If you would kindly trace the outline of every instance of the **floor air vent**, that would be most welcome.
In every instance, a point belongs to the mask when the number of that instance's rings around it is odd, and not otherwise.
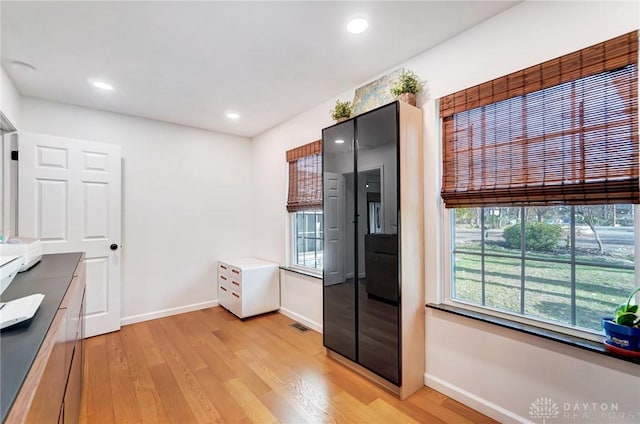
[[[299,323],[294,323],[290,325],[290,326],[296,329],[301,332],[305,332],[309,330],[309,328]]]

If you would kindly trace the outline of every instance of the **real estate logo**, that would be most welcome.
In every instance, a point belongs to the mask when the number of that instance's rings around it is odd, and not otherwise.
[[[542,397],[538,398],[529,405],[529,415],[534,422],[546,424],[550,424],[552,419],[558,422],[573,422],[584,423],[591,422],[601,424],[608,422],[626,422],[630,421],[639,423],[640,411],[628,410],[621,410],[618,402],[564,402],[558,403],[550,397]]]
[[[529,410],[529,415],[534,419],[542,419],[542,423],[545,424],[547,419],[555,419],[560,415],[560,411],[558,407],[557,403],[548,397],[540,397],[531,403]]]

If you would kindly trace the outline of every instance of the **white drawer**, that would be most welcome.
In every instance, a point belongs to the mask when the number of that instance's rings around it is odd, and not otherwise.
[[[220,273],[218,273],[218,283],[221,284],[228,286],[230,285],[230,277],[224,274]]]
[[[229,305],[228,309],[233,313],[239,317],[243,317],[242,314],[242,297],[240,292],[233,289],[229,289],[229,302],[228,300]]]
[[[219,260],[217,281],[220,293],[219,297],[221,305],[240,318],[244,318],[276,310],[280,307],[280,293],[278,264],[255,258],[237,258]],[[221,291],[220,287],[227,288],[226,292]]]
[[[230,273],[229,267],[230,267],[227,263],[222,261],[218,261],[218,274],[222,274],[229,275]]]
[[[242,269],[236,266],[231,265],[229,266],[230,274],[228,274],[232,277],[234,277],[241,280],[242,276]]]
[[[237,277],[231,276],[229,280],[229,285],[228,287],[238,292],[239,294],[242,289],[242,286],[241,279]]]
[[[218,304],[228,309],[230,308],[230,294],[229,289],[222,284],[218,284]]]

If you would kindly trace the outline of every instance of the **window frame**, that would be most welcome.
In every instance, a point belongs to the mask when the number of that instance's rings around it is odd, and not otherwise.
[[[455,223],[452,210],[446,208],[443,198],[438,195],[438,204],[434,209],[435,227],[435,232],[439,238],[436,244],[440,247],[437,252],[436,269],[437,285],[429,291],[436,302],[456,308],[503,319],[518,324],[535,327],[601,343],[603,339],[603,333],[575,327],[561,323],[547,320],[540,317],[529,317],[486,306],[479,305],[452,297],[454,266],[453,260]],[[442,141],[445,129],[443,116],[458,112],[457,100],[466,100],[466,94],[470,93],[472,99],[489,101],[487,97],[480,94],[486,89],[492,89],[493,82],[501,82],[510,75],[505,75],[494,80],[436,99],[436,114],[434,122],[437,134],[438,146],[438,165],[436,178],[442,188],[444,175],[443,163],[444,155],[444,150]],[[640,205],[633,205],[634,211],[634,274],[635,286],[640,285],[640,247],[640,226]],[[520,86],[516,83],[513,90],[500,91],[498,100],[493,94],[490,103],[520,95]],[[561,61],[576,54],[580,51],[559,57],[512,74],[516,77],[519,72],[537,71],[533,68]],[[618,38],[629,36],[632,43],[637,43],[639,31],[635,30]],[[640,68],[640,63],[637,59],[629,63],[636,64],[636,73]],[[615,39],[602,42],[595,47],[601,47]],[[629,51],[628,54],[637,54],[637,46],[635,51]],[[635,298],[640,304],[640,295]],[[547,88],[542,86],[538,89]],[[461,104],[462,110],[465,106]]]
[[[598,342],[602,341],[603,333],[577,327],[571,325],[545,319],[541,317],[532,317],[509,312],[489,306],[484,306],[452,297],[454,269],[455,264],[453,264],[455,223],[453,216],[455,209],[448,209],[444,208],[444,202],[440,201],[441,223],[441,248],[443,253],[440,262],[442,279],[439,285],[438,301],[441,303],[475,312],[489,315],[507,320],[557,332]],[[640,239],[638,231],[640,227],[640,205],[631,205],[634,209],[634,277],[636,286],[640,285],[640,277],[637,264],[640,258]]]
[[[296,215],[299,213],[318,213],[322,214],[323,210],[317,209],[319,210],[314,210],[290,212],[288,214],[289,233],[288,242],[289,249],[288,258],[288,267],[292,269],[300,271],[304,273],[310,274],[313,276],[323,278],[323,267],[319,268],[305,266],[297,263],[297,240]],[[324,243],[323,237],[320,238]]]

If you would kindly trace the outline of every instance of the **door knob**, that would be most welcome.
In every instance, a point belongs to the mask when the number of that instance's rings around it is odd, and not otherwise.
[[[114,243],[110,245],[110,249],[115,251],[116,249],[117,251],[118,245]]]

